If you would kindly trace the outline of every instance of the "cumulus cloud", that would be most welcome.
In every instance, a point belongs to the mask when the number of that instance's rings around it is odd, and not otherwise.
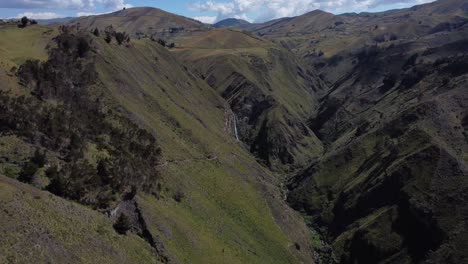
[[[194,18],[194,19],[204,23],[211,24],[212,24],[216,21],[217,17],[215,16],[197,16],[195,17]]]
[[[132,6],[126,3],[125,4],[125,0],[0,0],[0,8],[32,9],[34,8],[51,9],[60,9],[83,10],[91,10],[95,9],[97,5],[101,5],[105,8],[111,10],[115,10],[120,9],[124,7],[130,7]]]
[[[229,0],[224,2],[213,0],[209,0],[191,5],[192,9],[203,12],[215,12],[217,15],[216,20],[219,20],[232,17],[249,20],[249,15],[255,14],[255,21],[260,22],[282,17],[296,16],[313,10],[318,9],[336,13],[345,12],[352,10],[366,10],[386,5],[407,4],[417,4],[431,2],[431,0]]]
[[[31,12],[26,12],[24,13],[18,14],[16,18],[21,18],[25,16],[32,19],[51,19],[65,17],[62,15],[60,15],[56,13],[50,12],[39,12],[35,13]]]

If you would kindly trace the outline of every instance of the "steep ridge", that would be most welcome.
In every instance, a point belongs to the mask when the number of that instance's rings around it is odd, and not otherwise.
[[[156,166],[160,178],[154,188],[131,195],[133,191],[112,203],[110,215],[128,214],[131,221],[134,212],[137,220],[127,235],[140,242],[132,244],[137,252],[143,247],[154,256],[136,260],[133,252],[124,251],[121,258],[130,262],[149,263],[159,260],[168,263],[271,263],[292,263],[309,262],[313,258],[308,230],[297,215],[282,200],[282,195],[278,189],[279,183],[271,173],[260,165],[240,146],[231,133],[225,133],[224,127],[227,104],[213,89],[177,61],[171,53],[157,43],[147,40],[134,40],[124,47],[115,43],[107,44],[102,37],[93,37],[90,53],[98,76],[92,88],[104,99],[106,109],[114,109],[127,120],[155,136],[163,156]],[[62,157],[40,141],[28,141],[22,136],[2,132],[1,139],[3,146],[1,173],[17,179],[21,165],[26,163],[34,149],[38,147],[47,154],[47,164]],[[2,57],[2,79],[6,85],[2,89],[8,97],[17,94],[31,96],[31,88],[19,85],[11,65],[22,65],[25,60],[31,58],[43,59],[41,52],[30,52],[25,59]],[[29,31],[32,42],[50,40],[58,33],[47,27],[31,27],[24,31],[15,27],[2,27],[3,32],[20,36]],[[105,245],[91,244],[89,256],[98,255],[104,259],[109,251]],[[93,160],[106,153],[91,147],[84,150],[85,159]],[[13,261],[21,260],[12,253],[4,254],[11,245],[2,243],[1,253]],[[32,227],[48,231],[48,226],[41,222],[34,222]],[[19,46],[9,45],[7,54],[17,54]],[[61,259],[60,251],[46,250],[51,257]],[[84,260],[78,250],[76,260],[70,259],[74,264]],[[40,103],[54,106],[55,102],[48,99]],[[164,248],[164,255],[152,252],[151,245],[159,252]],[[70,229],[65,229],[72,238],[77,233]],[[112,222],[107,219],[105,230],[110,229]],[[21,230],[10,230],[11,235],[16,236]],[[93,217],[103,218],[99,213],[93,211]],[[91,239],[102,239],[97,235],[90,234]],[[47,207],[50,203],[45,203],[44,212],[51,212]],[[84,221],[84,228],[95,230],[90,226]],[[78,214],[80,209],[70,208],[72,212]],[[69,240],[59,240],[57,244],[66,243]],[[103,259],[104,264],[116,261]],[[19,240],[9,242],[19,246]],[[138,230],[142,231],[141,238],[137,237]],[[40,174],[32,178],[44,179]],[[34,186],[47,186],[47,182]],[[111,238],[118,235],[113,230]],[[39,44],[38,51],[45,47]],[[49,30],[56,33],[46,35]],[[47,248],[41,239],[40,244]],[[22,154],[18,149],[27,151]],[[28,187],[24,191],[34,190]]]
[[[314,134],[306,125],[307,118],[315,115],[317,102],[316,95],[325,88],[318,78],[298,61],[293,54],[266,40],[233,29],[216,29],[186,41],[179,41],[178,47],[172,51],[185,64],[189,65],[212,87],[227,100],[237,117],[238,132],[240,140],[247,146],[255,156],[272,168],[293,171],[319,156],[322,150],[321,144]]]
[[[378,13],[350,13],[335,15],[321,11],[314,11],[297,17],[277,20],[257,25],[247,29],[254,33],[282,44],[301,56],[309,58],[311,62],[317,63],[317,59],[324,58],[328,59],[343,50],[350,50],[387,41],[396,41],[408,39],[412,39],[446,29],[455,28],[466,23],[467,15],[466,1],[460,0],[443,0],[406,9],[391,10]]]
[[[289,47],[296,53],[304,57],[320,71],[330,88],[321,98],[319,114],[309,120],[309,126],[324,144],[324,155],[290,180],[288,200],[292,206],[304,214],[310,226],[317,230],[332,246],[334,252],[322,246],[322,258],[325,262],[352,263],[463,263],[467,261],[466,246],[462,241],[466,235],[466,187],[468,143],[464,126],[468,100],[466,90],[467,77],[466,53],[467,33],[466,4],[462,1],[438,1],[433,3],[402,10],[389,11],[382,13],[347,14],[332,17],[342,21],[318,32],[294,33],[265,33],[265,37]],[[306,40],[311,36],[316,36],[316,41]]]

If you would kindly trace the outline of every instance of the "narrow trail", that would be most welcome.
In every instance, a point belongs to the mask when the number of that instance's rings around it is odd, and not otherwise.
[[[219,159],[217,155],[214,156],[210,155],[204,158],[192,158],[184,159],[166,160],[164,163],[160,164],[159,164],[155,167],[158,168],[166,167],[169,165],[186,163],[195,162],[213,161],[217,161]]]

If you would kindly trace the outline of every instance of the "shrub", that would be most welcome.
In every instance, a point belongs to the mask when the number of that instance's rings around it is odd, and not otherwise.
[[[112,41],[112,37],[115,35],[115,31],[112,25],[110,25],[106,27],[104,31],[105,33],[105,40],[108,44],[109,43]]]
[[[185,198],[185,194],[180,190],[177,190],[173,197],[175,201],[180,203]]]
[[[123,42],[124,41],[127,39],[127,36],[125,32],[119,32],[115,33],[115,38],[118,44],[121,45]]]
[[[113,226],[117,233],[124,235],[125,235],[130,228],[131,228],[129,219],[128,218],[124,213],[122,213],[114,224]]]
[[[77,53],[80,58],[83,58],[91,48],[91,47],[88,40],[84,37],[79,37],[77,41],[78,41],[77,46]]]
[[[107,43],[111,43],[112,39],[112,35],[109,33],[107,32],[105,33],[106,35],[104,39],[106,42]]]
[[[23,28],[26,27],[29,21],[29,19],[25,16],[23,16],[20,21],[21,24],[19,26]]]
[[[93,32],[93,34],[97,37],[101,36],[100,35],[99,29],[96,27]]]
[[[175,47],[175,45],[176,44],[172,43],[168,45],[168,48],[171,49]]]
[[[158,45],[159,44],[164,47],[166,47],[166,41],[162,39],[158,39],[157,43],[158,41]]]
[[[31,157],[31,162],[35,163],[40,168],[44,167],[47,162],[47,158],[45,152],[40,153],[42,152],[37,148],[36,149],[32,158]]]
[[[35,163],[30,161],[26,163],[25,163],[22,168],[18,178],[19,181],[26,183],[31,183],[34,178],[35,173],[36,173],[39,168],[39,166]]]

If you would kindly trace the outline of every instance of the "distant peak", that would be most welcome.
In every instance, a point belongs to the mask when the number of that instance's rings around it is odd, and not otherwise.
[[[247,21],[241,19],[233,18],[229,18],[222,20],[214,24],[215,27],[236,27],[250,25],[251,23]]]
[[[310,16],[323,15],[327,14],[328,15],[332,15],[333,17],[333,14],[322,10],[317,9],[312,11],[311,11],[304,14],[301,16]]]

